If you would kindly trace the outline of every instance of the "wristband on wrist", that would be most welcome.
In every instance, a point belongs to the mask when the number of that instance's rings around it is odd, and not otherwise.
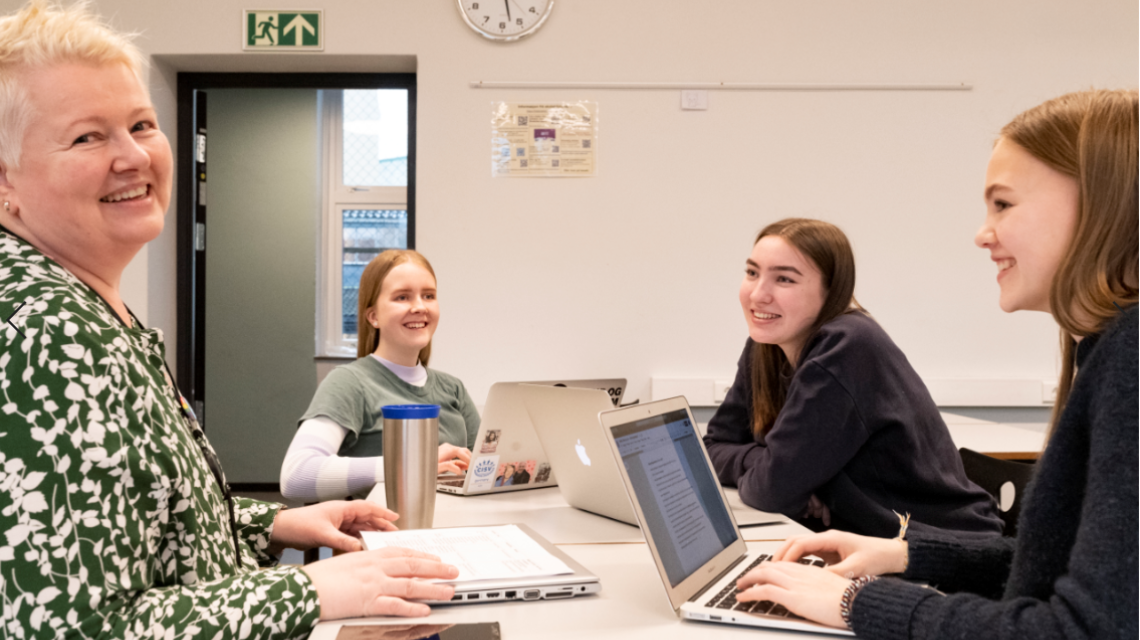
[[[851,610],[854,599],[858,592],[868,584],[878,579],[878,576],[863,576],[852,581],[843,592],[840,604],[840,610],[841,616],[849,630],[853,630],[851,618]]]
[[[909,524],[910,516],[909,512],[904,516],[898,512],[894,512],[899,519],[900,525],[900,529],[896,538],[903,547],[903,568],[902,572],[905,572],[909,564],[909,549],[905,538]]]
[[[899,520],[900,528],[896,538],[899,539],[905,539],[911,516],[909,512],[905,515],[894,512]]]

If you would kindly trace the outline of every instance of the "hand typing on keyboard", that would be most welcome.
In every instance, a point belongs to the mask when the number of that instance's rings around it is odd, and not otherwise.
[[[807,555],[814,555],[826,559],[831,572],[847,578],[869,575],[876,576],[894,573],[902,573],[906,568],[907,544],[904,540],[862,536],[852,533],[833,530],[822,533],[792,538],[786,541],[773,555],[775,561],[795,561]]]
[[[750,613],[765,613],[769,615],[788,615],[788,612],[824,624],[840,628],[846,627],[840,612],[840,601],[850,581],[823,568],[820,561],[807,560],[806,562],[762,562],[750,570],[737,581],[736,586],[739,590],[730,594],[735,602],[728,607],[744,611],[743,604]]]
[[[790,612],[783,606],[768,600],[749,600],[741,601],[736,598],[742,591],[737,587],[737,583],[756,567],[765,561],[772,560],[771,556],[761,555],[737,574],[736,580],[732,581],[720,592],[712,597],[704,605],[721,609],[729,609],[749,613],[792,618],[802,618]],[[802,564],[823,567],[824,561],[804,558],[798,561]]]
[[[438,473],[441,475],[447,472],[453,473],[462,477],[465,471],[468,467],[471,459],[471,454],[470,450],[445,443],[439,446],[438,455]]]

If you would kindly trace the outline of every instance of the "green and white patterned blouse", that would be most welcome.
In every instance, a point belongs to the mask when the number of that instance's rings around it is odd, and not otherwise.
[[[237,567],[227,505],[165,377],[162,331],[125,326],[93,290],[23,240],[0,230],[0,323],[24,303],[10,324],[0,324],[0,589],[3,599],[0,638],[234,638],[293,638],[306,636],[320,617],[316,593],[306,575],[296,567],[259,570],[277,562],[265,552],[279,505],[238,498],[235,506],[242,561]]]

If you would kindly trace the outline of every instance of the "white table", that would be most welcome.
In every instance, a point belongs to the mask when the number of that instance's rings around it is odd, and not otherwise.
[[[951,421],[948,417],[947,426],[955,445],[959,448],[968,448],[980,453],[996,458],[1022,460],[1037,459],[1044,446],[1048,425],[1040,424],[1028,424],[1018,425],[991,423],[982,421]]]
[[[1020,460],[1036,460],[1043,449],[1048,427],[1046,423],[1017,423],[1013,424],[999,423],[943,412],[941,415],[946,423],[952,439],[956,448],[967,448],[995,458]],[[707,424],[698,424],[698,430],[703,436],[707,431]]]
[[[599,577],[602,587],[600,594],[563,600],[436,606],[430,616],[416,619],[382,618],[350,620],[344,624],[415,622],[436,624],[454,622],[499,622],[505,640],[613,638],[655,640],[707,638],[793,638],[792,633],[681,620],[670,607],[659,575],[644,544],[569,545],[563,549]],[[312,640],[334,640],[342,622],[320,624],[310,636]],[[776,549],[778,542],[749,543],[749,549],[770,552]]]
[[[644,543],[641,530],[637,527],[571,507],[566,503],[557,487],[472,496],[459,496],[437,493],[433,527],[472,526],[517,523],[526,524],[554,544],[563,545],[573,544]],[[781,523],[741,527],[745,541],[781,540],[809,532],[803,525],[785,520]],[[383,483],[378,483],[368,497],[369,501],[385,506],[386,502]],[[735,513],[750,509],[729,496]],[[727,490],[733,495],[736,490]]]

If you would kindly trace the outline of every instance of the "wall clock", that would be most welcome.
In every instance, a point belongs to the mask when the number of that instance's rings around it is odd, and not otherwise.
[[[475,31],[486,38],[497,41],[513,41],[533,34],[544,24],[552,9],[555,0],[457,0],[458,7],[466,23]]]

